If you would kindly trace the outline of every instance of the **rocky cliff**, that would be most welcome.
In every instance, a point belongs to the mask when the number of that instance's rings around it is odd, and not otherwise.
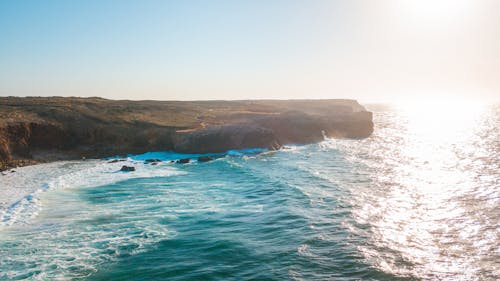
[[[217,101],[123,101],[94,98],[32,97],[28,98],[2,97],[0,101],[0,170],[19,165],[29,164],[39,161],[50,161],[66,159],[97,158],[121,154],[171,150],[180,152],[199,153],[221,152],[231,149],[262,147],[278,150],[283,144],[299,144],[315,142],[323,140],[324,136],[346,138],[365,138],[373,132],[372,115],[354,100],[285,100]]]

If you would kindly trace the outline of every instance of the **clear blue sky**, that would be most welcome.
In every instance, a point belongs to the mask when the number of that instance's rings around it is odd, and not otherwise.
[[[305,1],[105,1],[6,1],[0,1],[0,96],[99,96],[116,99],[159,99],[164,100],[209,99],[292,98],[355,98],[365,101],[382,101],[400,97],[432,97],[436,95],[455,95],[486,99],[498,99],[500,92],[500,0],[455,0]]]

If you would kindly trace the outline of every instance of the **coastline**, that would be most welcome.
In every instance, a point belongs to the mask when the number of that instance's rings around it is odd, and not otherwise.
[[[98,98],[29,97],[25,98],[5,97],[0,99],[0,171],[16,167],[62,160],[97,159],[116,155],[139,154],[151,151],[170,151],[182,153],[218,153],[230,150],[250,148],[265,148],[271,150],[279,150],[283,145],[313,143],[321,141],[326,137],[335,138],[366,138],[373,132],[372,114],[355,100],[257,100],[235,101],[145,101],[109,100]]]

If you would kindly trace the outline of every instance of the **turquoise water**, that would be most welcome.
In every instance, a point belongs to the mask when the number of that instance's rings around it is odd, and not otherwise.
[[[39,187],[19,201],[4,208],[0,220],[0,280],[7,280],[296,280],[413,280],[417,279],[464,280],[494,280],[499,278],[500,237],[498,204],[500,199],[499,168],[499,109],[488,109],[456,127],[434,130],[420,126],[403,113],[382,107],[375,109],[376,131],[372,137],[362,140],[327,140],[318,144],[295,146],[277,152],[241,151],[206,163],[174,164],[167,161],[185,156],[166,152],[132,156],[125,162],[109,164],[104,160],[64,162],[24,168],[1,178],[5,190],[18,184]],[[156,166],[142,163],[147,157],[167,160]],[[137,172],[116,172],[124,164],[136,166]]]

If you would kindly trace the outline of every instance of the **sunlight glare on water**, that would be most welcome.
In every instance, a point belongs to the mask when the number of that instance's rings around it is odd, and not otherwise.
[[[385,112],[398,120],[392,120],[396,127],[386,126],[380,118],[375,137],[384,138],[370,149],[385,152],[378,163],[370,161],[365,162],[376,170],[372,188],[375,192],[367,198],[355,197],[363,207],[353,212],[358,222],[371,224],[373,233],[371,239],[373,244],[359,247],[366,257],[383,270],[405,276],[418,276],[422,278],[454,279],[459,275],[468,280],[477,278],[481,272],[484,277],[498,276],[499,239],[498,224],[499,214],[497,210],[499,181],[498,172],[498,158],[495,164],[486,156],[498,153],[498,126],[492,126],[491,122],[498,124],[498,116],[492,120],[486,119],[489,108],[476,104],[451,103],[447,106],[441,104],[413,105],[396,109],[397,114]],[[389,252],[378,250],[386,248]]]

